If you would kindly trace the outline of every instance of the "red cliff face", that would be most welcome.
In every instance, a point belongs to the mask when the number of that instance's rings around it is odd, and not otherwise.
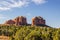
[[[4,23],[6,24],[15,24],[15,21],[13,20],[9,20]]]
[[[15,21],[16,23],[14,24],[19,25],[26,25],[27,23],[27,21],[25,17],[21,16],[17,17],[16,16]]]
[[[41,17],[40,16],[32,18],[32,25],[38,25],[42,24],[45,25],[45,20]]]
[[[27,21],[25,17],[21,16],[17,17],[13,20],[10,20],[6,21],[5,25],[6,24],[10,24],[21,25],[26,25],[27,23]]]
[[[5,25],[6,24],[10,24],[19,25],[27,25],[27,22],[26,17],[20,16],[16,17],[15,19],[6,21]],[[40,16],[32,18],[32,25],[38,25],[42,24],[45,25],[45,20],[41,17]]]

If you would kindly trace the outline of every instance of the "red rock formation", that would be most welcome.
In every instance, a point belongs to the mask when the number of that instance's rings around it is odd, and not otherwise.
[[[45,20],[41,17],[40,16],[32,18],[32,25],[38,25],[42,24],[45,25]]]
[[[16,17],[14,20],[10,20],[6,21],[5,25],[6,24],[10,24],[19,25],[27,25],[27,22],[26,17],[20,16]],[[32,18],[32,25],[37,25],[44,24],[45,26],[45,20],[41,17],[40,16]]]
[[[16,16],[15,21],[16,23],[14,24],[19,25],[26,25],[27,23],[27,21],[25,17],[21,16],[17,17]]]
[[[15,21],[13,20],[9,20],[4,23],[6,24],[15,24]]]
[[[27,23],[26,17],[20,16],[18,18],[17,16],[14,20],[10,20],[6,21],[5,25],[6,24],[10,24],[21,25],[26,25]]]

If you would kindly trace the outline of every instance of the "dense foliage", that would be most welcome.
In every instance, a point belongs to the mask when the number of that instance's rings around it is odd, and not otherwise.
[[[54,28],[48,27],[44,26],[46,27],[40,26],[20,26],[8,25],[10,26],[4,25],[0,25],[0,36],[2,36],[2,35],[10,37],[10,40],[60,40],[60,28]]]

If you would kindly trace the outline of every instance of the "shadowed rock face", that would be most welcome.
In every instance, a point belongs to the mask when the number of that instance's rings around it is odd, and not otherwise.
[[[27,21],[25,17],[21,16],[18,16],[20,17],[16,17],[14,20],[10,20],[6,21],[5,25],[6,24],[10,24],[21,25],[27,25]]]
[[[20,16],[16,17],[15,19],[6,21],[5,25],[6,24],[10,24],[9,25],[11,24],[18,25],[29,25],[31,24],[27,24],[27,22],[26,17]],[[45,25],[45,20],[41,17],[40,16],[32,18],[32,25]]]
[[[17,17],[16,16],[15,21],[16,23],[14,24],[19,25],[26,25],[27,23],[27,21],[25,17],[21,16]]]
[[[32,25],[38,25],[42,24],[45,25],[45,20],[41,17],[40,16],[32,18]]]
[[[15,24],[15,21],[13,20],[9,20],[4,23],[6,24]]]

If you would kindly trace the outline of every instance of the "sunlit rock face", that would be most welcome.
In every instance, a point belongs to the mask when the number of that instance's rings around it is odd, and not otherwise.
[[[15,19],[6,21],[5,24],[9,24],[10,26],[10,24],[19,25],[27,25],[27,22],[26,17],[20,16],[16,17]]]
[[[14,25],[29,25],[29,24],[27,24],[27,20],[26,17],[23,16],[18,16],[18,17],[16,17],[15,19],[6,21],[5,24],[9,24],[10,25],[10,24],[14,24]],[[42,24],[42,25],[45,25],[45,20],[41,17],[39,16],[32,18],[32,25],[41,25]],[[31,24],[30,25],[31,25]]]
[[[27,22],[26,17],[20,16],[19,16],[14,19],[16,23],[14,24],[19,25],[27,25]]]
[[[45,21],[42,17],[38,16],[33,18],[32,19],[32,25],[42,25],[40,24],[45,25]]]
[[[6,24],[15,24],[15,21],[13,20],[9,20],[4,23]]]

